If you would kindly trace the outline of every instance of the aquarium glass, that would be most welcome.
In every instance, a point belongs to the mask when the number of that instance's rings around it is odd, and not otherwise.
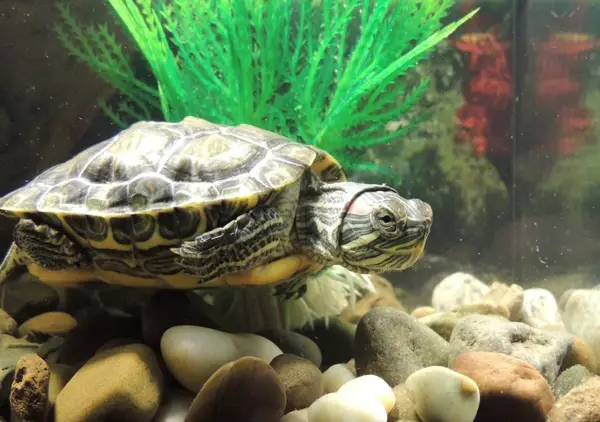
[[[600,1],[590,0],[6,0],[0,3],[0,247],[5,258],[0,266],[0,421],[82,421],[86,420],[280,422],[361,421],[567,421],[576,410],[586,422],[599,413],[600,326]]]

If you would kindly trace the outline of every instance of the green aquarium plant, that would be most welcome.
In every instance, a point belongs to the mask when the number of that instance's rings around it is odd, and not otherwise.
[[[154,80],[149,82],[138,77],[123,47],[105,25],[83,28],[62,4],[62,20],[56,27],[59,37],[70,53],[89,65],[100,76],[119,90],[124,100],[115,108],[101,105],[113,120],[124,127],[134,120],[147,119],[159,109],[166,121],[177,121],[190,114],[223,124],[252,124],[325,149],[336,156],[348,170],[374,170],[375,164],[357,160],[365,149],[400,137],[413,127],[419,118],[390,134],[384,127],[389,121],[409,111],[428,87],[426,78],[411,86],[401,80],[407,71],[426,58],[432,47],[446,38],[477,11],[443,27],[442,21],[453,4],[452,0],[401,1],[397,0],[203,0],[108,0],[149,67]]]

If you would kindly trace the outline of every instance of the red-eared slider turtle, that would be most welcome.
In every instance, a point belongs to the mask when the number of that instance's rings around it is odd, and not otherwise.
[[[246,125],[232,126],[218,125],[195,117],[188,117],[177,123],[143,121],[47,170],[25,185],[0,199],[0,213],[19,219],[14,230],[14,241],[0,268],[0,283],[18,269],[26,269],[42,281],[54,285],[67,285],[96,280],[115,285],[186,289],[224,285],[261,285],[274,284],[330,264],[340,264],[358,273],[402,270],[413,264],[421,254],[432,224],[432,209],[419,199],[404,199],[391,187],[348,182],[337,161],[326,152],[314,147],[296,143],[277,134]]]

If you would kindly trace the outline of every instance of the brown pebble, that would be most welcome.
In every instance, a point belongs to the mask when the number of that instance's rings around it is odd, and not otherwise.
[[[370,310],[377,307],[389,307],[404,310],[403,306],[397,298],[393,287],[392,283],[380,275],[374,274],[369,276],[376,292],[369,293],[358,300],[354,306],[349,306],[343,310],[339,317],[340,320],[350,323],[355,324]]]
[[[15,373],[10,392],[10,404],[12,416],[11,420],[15,422],[44,422],[47,416],[48,404],[48,389],[50,376],[50,372],[48,366],[44,360],[36,354],[31,353],[26,355],[19,359],[15,369]]]
[[[590,372],[595,373],[597,372],[597,361],[593,349],[578,336],[574,336],[574,340],[565,357],[562,364],[561,370],[564,370],[572,366],[579,365],[585,366]]]
[[[110,348],[98,353],[84,364],[75,374],[57,396],[54,408],[55,422],[80,422],[129,421],[150,422],[157,411],[163,395],[163,378],[158,361],[154,353],[148,346],[141,344],[131,344]]]
[[[253,357],[245,357],[221,366],[206,382],[194,400],[184,422],[279,422],[284,413],[286,402],[285,389],[277,374],[273,368],[261,359]]]
[[[475,422],[544,422],[546,415],[554,404],[554,396],[547,381],[532,365],[525,361],[508,355],[492,352],[482,352],[478,351],[463,353],[457,356],[450,365],[450,369],[467,376],[473,380],[479,388],[480,394],[480,405]]]
[[[451,311],[460,315],[476,314],[485,315],[496,315],[504,318],[509,320],[510,313],[509,309],[503,304],[500,304],[489,301],[481,301],[479,302],[459,305],[453,308]]]
[[[503,306],[508,310],[508,318],[512,321],[517,321],[523,304],[524,296],[524,291],[522,287],[516,284],[511,284],[510,286],[502,282],[494,281],[490,287],[490,289],[480,300],[483,302],[490,301]]]
[[[75,368],[63,364],[49,363],[50,374],[49,387],[48,392],[49,402],[52,407],[55,402],[56,398],[60,392],[76,372]]]
[[[597,399],[600,395],[600,377],[594,376],[579,386],[574,388],[561,398],[557,402],[548,415],[547,422],[596,422],[600,421],[600,400]]]
[[[82,365],[93,356],[97,349],[110,340],[117,338],[133,338],[139,341],[140,337],[140,326],[139,319],[130,317],[113,315],[106,313],[84,319],[80,319],[79,324],[65,336],[63,344],[61,348],[58,363],[66,364],[71,366],[78,367]]]
[[[292,354],[282,354],[275,357],[270,364],[277,373],[285,388],[287,401],[286,408],[286,413],[295,410],[307,408],[315,401],[324,394],[324,382],[322,373],[313,363],[308,360]]]
[[[36,316],[24,322],[19,328],[19,334],[21,337],[25,337],[39,333],[54,336],[64,336],[74,328],[77,326],[77,322],[70,314],[63,312],[47,312]]]
[[[414,309],[411,313],[412,316],[418,319],[422,318],[426,316],[431,315],[437,312],[433,307],[427,306],[422,306]]]
[[[395,399],[395,403],[388,415],[388,420],[393,421],[399,421],[403,420],[410,421],[415,421],[420,420],[416,412],[415,406],[410,399],[406,388],[405,384],[399,384],[393,388]]]
[[[7,334],[12,335],[16,337],[18,324],[7,312],[0,308],[0,334]]]

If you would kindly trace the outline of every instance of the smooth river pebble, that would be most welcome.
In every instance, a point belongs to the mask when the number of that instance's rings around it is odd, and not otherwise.
[[[261,336],[250,334],[231,334],[208,328],[184,325],[170,328],[166,330],[161,339],[161,350],[163,358],[171,374],[185,387],[193,392],[199,392],[204,384],[219,368],[225,364],[247,356],[257,357],[268,363],[283,352],[274,343]]]
[[[335,392],[346,383],[356,378],[354,374],[347,364],[341,363],[333,365],[326,370],[323,374],[324,386],[325,393],[330,393]]]
[[[366,395],[370,395],[379,400],[388,414],[394,406],[395,402],[395,396],[391,387],[382,379],[374,375],[364,375],[350,381],[343,385],[338,391],[338,393],[353,393]]]
[[[423,422],[473,422],[479,406],[480,396],[477,384],[470,378],[447,368],[438,366],[433,366],[414,372],[406,381],[405,386],[410,399],[413,404],[418,415]]]
[[[352,392],[341,393],[337,392],[328,394],[323,396],[312,404],[308,410],[308,422],[387,422],[387,412],[379,400],[371,395]]]

